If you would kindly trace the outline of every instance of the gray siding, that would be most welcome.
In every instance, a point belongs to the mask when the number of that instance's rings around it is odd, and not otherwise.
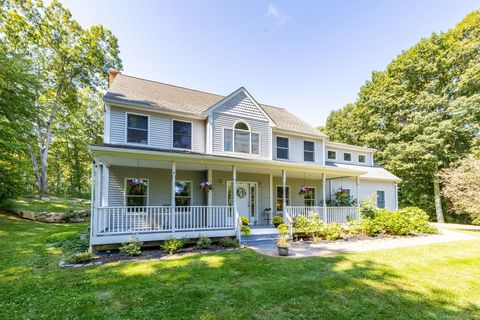
[[[347,149],[332,147],[327,146],[326,149],[326,161],[333,162],[341,163],[350,164],[356,165],[371,166],[371,162],[372,156],[371,152],[362,152],[349,150]],[[328,159],[328,153],[329,149],[331,151],[336,151],[337,155],[336,160]],[[361,163],[357,160],[359,155],[365,155],[366,157],[366,161],[365,163]],[[351,157],[352,161],[344,161],[344,153],[351,153]]]
[[[216,108],[214,112],[221,113],[225,113],[240,118],[253,118],[262,121],[270,121],[264,114],[247,95],[243,92],[239,92],[239,93],[227,101],[222,105]]]
[[[282,134],[278,133],[273,133],[272,138],[272,151],[273,159],[277,159],[276,152],[276,136],[285,137],[289,139],[289,160],[279,159],[278,160],[284,161],[297,162],[305,163],[304,158],[304,141],[311,141],[315,143],[314,163],[319,164],[323,164],[323,140],[319,139],[303,138],[295,136]]]
[[[192,151],[204,153],[206,150],[206,123],[204,120],[188,119],[180,117],[165,115],[145,111],[130,110],[126,108],[114,106],[111,106],[110,115],[110,143],[119,144],[126,144],[126,113],[129,112],[149,116],[149,146],[164,149],[172,149],[173,123],[173,119],[190,122],[192,123]]]
[[[139,173],[139,178],[149,179],[148,199],[149,198],[148,204],[153,206],[170,205],[171,201],[171,171],[167,169],[144,168],[140,168]],[[123,206],[125,197],[125,178],[137,178],[137,168],[133,167],[110,166],[109,183],[109,206]],[[192,181],[192,205],[206,205],[206,197],[205,193],[199,190],[199,183],[206,180],[206,172],[202,171],[193,171],[177,170],[176,176],[176,180],[183,180]]]
[[[304,206],[304,196],[299,194],[299,192],[302,187],[307,185],[315,188],[316,196],[315,194],[316,202],[316,206],[322,206],[322,180],[317,180],[305,179],[307,180],[300,179],[296,179],[288,178],[288,173],[287,175],[286,185],[290,187],[290,206]],[[274,194],[273,192],[274,200],[274,213],[278,215],[276,208],[276,198],[277,200],[276,187],[278,186],[282,186],[282,179],[279,177],[274,177],[273,180]]]
[[[234,153],[235,156],[250,158],[258,158],[271,159],[271,129],[268,122],[249,119],[243,119],[237,116],[233,116],[228,114],[214,112],[213,117],[213,138],[213,154],[232,155],[232,152],[223,152],[223,128],[233,129],[235,123],[241,119],[250,126],[252,132],[256,132],[260,134],[260,155],[252,155],[248,154]]]

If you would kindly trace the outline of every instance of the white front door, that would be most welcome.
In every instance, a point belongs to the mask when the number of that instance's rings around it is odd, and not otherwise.
[[[239,215],[248,218],[252,224],[251,218],[250,211],[250,184],[248,183],[237,182],[237,191],[236,195],[237,209]]]

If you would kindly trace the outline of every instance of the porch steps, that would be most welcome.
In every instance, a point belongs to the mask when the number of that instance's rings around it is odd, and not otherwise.
[[[260,227],[256,226],[251,228],[251,236],[247,237],[242,236],[242,244],[245,244],[247,246],[270,245],[274,245],[279,237],[279,233],[277,229],[273,227]]]

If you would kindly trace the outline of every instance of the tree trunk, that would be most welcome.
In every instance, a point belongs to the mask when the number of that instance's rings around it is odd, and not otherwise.
[[[433,179],[434,191],[435,207],[437,219],[437,222],[442,223],[444,223],[444,217],[441,202],[440,193],[440,189],[438,181],[435,176]]]

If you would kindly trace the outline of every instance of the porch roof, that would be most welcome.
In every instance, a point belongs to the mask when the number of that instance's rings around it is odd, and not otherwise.
[[[365,170],[365,174],[361,175],[361,179],[374,180],[382,180],[400,182],[401,179],[382,167],[378,166],[370,167],[372,166],[362,166],[330,162],[326,162],[326,165],[331,167],[340,168],[351,169],[355,169],[359,168]]]
[[[238,170],[247,172],[258,173],[270,173],[276,176],[281,175],[281,170],[287,170],[289,177],[301,177],[320,178],[323,173],[329,177],[344,176],[361,176],[367,173],[366,168],[345,168],[315,164],[287,162],[286,161],[255,159],[248,159],[231,156],[207,154],[182,150],[175,150],[154,148],[145,146],[140,146],[109,144],[98,144],[89,146],[89,148],[93,155],[102,161],[110,165],[127,166],[138,166],[141,159],[141,167],[169,168],[170,163],[174,161],[177,162],[177,168],[181,169],[200,170],[212,169],[217,170],[231,170],[231,166],[237,166]]]

